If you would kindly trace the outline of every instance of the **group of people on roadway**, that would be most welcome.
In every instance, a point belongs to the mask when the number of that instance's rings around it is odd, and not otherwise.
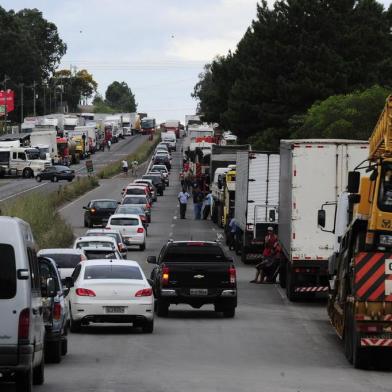
[[[179,193],[177,197],[179,202],[180,212],[180,219],[186,219],[186,212],[187,208],[188,200],[192,197],[194,209],[194,219],[199,220],[203,217],[204,221],[209,217],[212,203],[212,196],[210,191],[208,189],[207,193],[203,193],[196,182],[190,194],[185,187]]]

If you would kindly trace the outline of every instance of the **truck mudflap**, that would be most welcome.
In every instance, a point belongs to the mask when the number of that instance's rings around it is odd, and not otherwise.
[[[392,339],[390,338],[385,339],[376,337],[378,338],[361,338],[360,341],[360,345],[363,347],[392,347]]]
[[[328,292],[329,290],[329,286],[304,286],[302,287],[295,287],[295,288],[294,292],[299,293],[310,293],[308,292],[315,293]]]
[[[355,276],[355,292],[357,300],[366,301],[375,301],[392,302],[392,253],[374,252],[361,252],[356,255],[354,268]]]

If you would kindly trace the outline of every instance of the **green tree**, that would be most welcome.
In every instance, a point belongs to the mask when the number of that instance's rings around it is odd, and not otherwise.
[[[93,102],[94,108],[94,113],[113,113],[116,111],[108,105],[103,98],[99,93],[97,93],[94,98],[92,104]]]
[[[134,95],[129,87],[126,82],[122,82],[114,81],[108,87],[105,94],[105,102],[112,108],[117,111],[122,112],[136,112],[137,106]]]
[[[386,97],[390,94],[390,90],[379,86],[373,86],[371,88],[345,95],[334,95],[321,102],[316,103],[311,107],[303,118],[301,126],[291,134],[291,137],[298,138],[340,138],[366,140],[368,139],[385,104]]]

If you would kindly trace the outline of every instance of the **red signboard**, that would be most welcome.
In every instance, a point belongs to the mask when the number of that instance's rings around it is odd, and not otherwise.
[[[10,90],[6,90],[6,91],[1,90],[0,93],[0,106],[7,106],[7,112],[10,112],[14,110],[14,91]]]

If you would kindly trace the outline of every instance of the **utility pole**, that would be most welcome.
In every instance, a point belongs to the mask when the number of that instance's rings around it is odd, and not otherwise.
[[[3,81],[4,87],[4,95],[5,93],[4,100],[4,117],[5,121],[4,124],[5,124],[4,128],[5,132],[3,133],[7,133],[7,81],[10,80],[8,76],[6,74],[4,77],[4,83]]]
[[[44,82],[43,85],[43,114],[46,115],[46,82]]]
[[[36,83],[37,82],[33,81],[33,108],[34,118],[36,115]]]
[[[21,84],[19,85],[21,90],[21,124],[23,123],[24,117],[24,85],[23,83],[19,83]]]

